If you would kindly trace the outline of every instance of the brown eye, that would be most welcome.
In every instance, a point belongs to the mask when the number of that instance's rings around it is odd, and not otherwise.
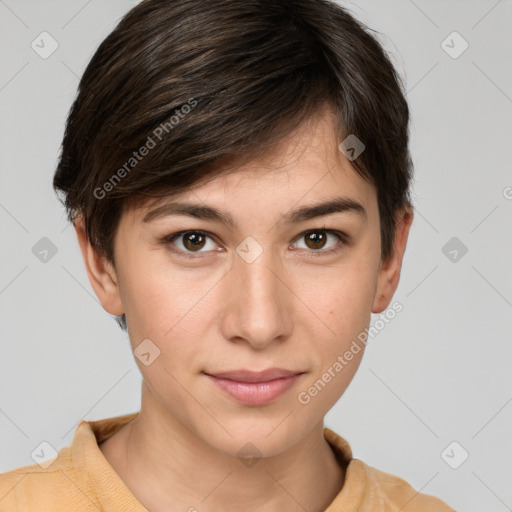
[[[306,245],[311,249],[322,249],[326,242],[327,238],[326,234],[324,232],[320,232],[311,232],[305,235]]]
[[[319,256],[332,254],[342,249],[350,243],[350,237],[343,233],[335,230],[321,229],[316,229],[305,232],[301,234],[293,245],[296,249],[304,249],[312,256]],[[298,244],[304,241],[304,246],[302,247]],[[329,239],[333,240],[331,243]]]
[[[204,247],[206,238],[203,234],[196,232],[191,232],[183,235],[183,243],[184,247],[188,250],[194,251],[197,249],[201,249]]]
[[[203,257],[205,253],[212,250],[218,250],[218,246],[213,241],[209,233],[198,230],[193,231],[189,231],[179,232],[164,238],[162,242],[168,245],[170,249],[185,256],[193,257],[196,254]]]

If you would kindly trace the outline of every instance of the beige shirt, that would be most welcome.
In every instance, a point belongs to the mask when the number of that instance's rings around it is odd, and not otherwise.
[[[113,434],[134,418],[138,413],[125,415],[96,421],[83,421],[77,426],[71,446],[61,449],[51,464],[31,465],[0,474],[0,512],[99,512],[149,512],[140,504],[108,462],[97,445]],[[324,428],[324,435],[340,461],[346,468],[345,481],[342,489],[325,512],[399,512],[448,512],[453,510],[438,498],[417,492],[404,480],[376,469],[352,457],[352,451],[347,441],[328,428]]]

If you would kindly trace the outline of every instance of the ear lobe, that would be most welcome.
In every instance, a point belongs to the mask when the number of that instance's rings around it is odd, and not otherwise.
[[[124,310],[118,285],[118,281],[115,269],[111,262],[109,262],[105,256],[99,254],[96,249],[92,246],[87,235],[82,216],[78,216],[73,223],[89,280],[94,291],[104,309],[112,315],[122,315]]]
[[[393,252],[386,261],[381,262],[381,264],[377,280],[377,285],[372,308],[372,313],[380,313],[388,307],[399,283],[402,263],[407,243],[409,232],[413,219],[413,213],[411,209],[407,207],[398,213],[396,222]]]

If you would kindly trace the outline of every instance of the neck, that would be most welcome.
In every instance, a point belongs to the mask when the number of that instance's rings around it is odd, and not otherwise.
[[[177,420],[162,412],[143,391],[142,407],[138,416],[99,447],[109,462],[138,500],[151,512],[167,511],[210,512],[221,510],[229,512],[283,511],[324,511],[343,487],[345,469],[338,462],[335,455],[323,434],[323,421],[319,422],[308,435],[287,451],[275,456],[263,458],[252,464],[217,450]]]

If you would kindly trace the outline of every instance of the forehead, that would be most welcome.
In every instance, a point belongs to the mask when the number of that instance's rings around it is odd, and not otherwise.
[[[252,211],[256,214],[262,207],[266,211],[277,210],[282,211],[321,200],[325,200],[342,197],[364,205],[365,210],[371,210],[376,204],[376,191],[374,186],[359,175],[350,162],[338,148],[339,142],[332,115],[325,113],[302,124],[268,151],[263,153],[255,159],[241,163],[234,162],[219,171],[224,173],[185,192],[170,195],[157,200],[149,200],[141,205],[137,214],[140,220],[146,219],[154,211],[169,202],[184,201],[218,206],[225,210],[233,210]]]

